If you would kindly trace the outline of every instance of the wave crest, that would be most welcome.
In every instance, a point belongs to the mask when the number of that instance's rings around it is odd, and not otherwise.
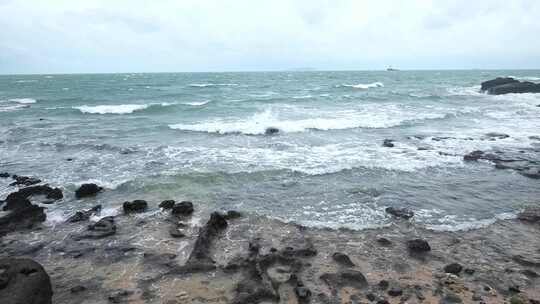
[[[131,104],[109,105],[102,105],[90,106],[86,105],[73,107],[71,108],[76,109],[85,114],[130,114],[139,111],[145,110],[151,107],[165,107],[175,105],[175,103],[171,103],[163,102],[165,103],[141,104]]]
[[[37,102],[37,100],[32,98],[11,98],[13,99],[8,99],[8,101],[17,103],[22,104],[33,104]]]
[[[192,83],[194,84],[189,84],[190,87],[194,87],[201,88],[219,86],[237,86],[240,84],[232,83]]]
[[[341,84],[340,87],[345,87],[357,89],[364,89],[364,90],[372,88],[384,87],[384,84],[381,82],[372,82],[374,83],[362,84],[357,84],[353,85],[347,84]]]

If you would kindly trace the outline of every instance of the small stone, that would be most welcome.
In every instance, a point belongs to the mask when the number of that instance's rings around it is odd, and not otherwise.
[[[414,212],[406,208],[387,207],[385,210],[386,213],[390,214],[395,217],[399,218],[408,219],[412,218],[414,216]]]
[[[173,208],[173,207],[175,203],[175,201],[173,200],[166,200],[162,201],[159,205],[159,207],[165,209],[169,209]]]
[[[382,280],[378,283],[378,287],[383,290],[386,290],[389,286],[389,282],[386,280]]]
[[[123,203],[123,207],[124,213],[137,213],[146,211],[146,210],[148,206],[147,202],[143,200],[135,200],[131,202],[128,201]]]
[[[82,292],[86,290],[86,287],[85,287],[81,285],[78,285],[73,287],[70,289],[71,294],[72,293],[77,293]]]
[[[388,291],[388,295],[390,295],[392,297],[397,297],[402,295],[403,293],[402,289],[398,287],[393,287]]]
[[[368,293],[366,296],[367,299],[372,302],[376,300],[376,298],[375,294],[372,293]]]
[[[193,205],[192,202],[186,201],[182,201],[182,202],[175,204],[172,208],[172,214],[175,215],[185,215],[183,216],[191,215],[194,211]]]
[[[278,128],[274,127],[267,127],[265,131],[265,135],[273,135],[279,133],[280,130]]]
[[[395,146],[393,142],[395,141],[390,139],[385,139],[383,142],[383,146],[386,147],[393,147]]]
[[[169,234],[174,238],[180,238],[185,237],[185,234],[176,227],[173,227],[169,230]]]
[[[339,252],[337,252],[332,255],[333,260],[340,265],[346,267],[354,267],[355,265],[350,259],[347,255]]]
[[[392,242],[386,238],[382,237],[377,239],[377,243],[383,246],[388,246],[392,245]]]
[[[461,265],[457,263],[453,263],[446,265],[444,268],[445,273],[449,273],[457,275],[461,272],[463,268],[462,265]]]
[[[464,271],[465,273],[469,275],[473,275],[475,272],[475,270],[470,268],[466,268]]]
[[[513,293],[520,293],[521,291],[519,286],[517,285],[513,285],[509,286],[508,290]]]
[[[410,252],[415,253],[425,253],[431,251],[431,248],[429,244],[426,240],[420,239],[415,239],[407,241],[407,246]]]

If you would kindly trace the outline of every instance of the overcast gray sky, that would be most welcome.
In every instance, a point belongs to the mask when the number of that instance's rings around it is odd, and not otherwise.
[[[268,1],[246,0],[213,1],[195,0],[123,1],[119,0],[93,1],[80,0],[62,1],[0,0],[0,73],[153,72],[180,71],[216,71],[281,70],[307,67],[333,70],[382,69],[389,65],[406,69],[509,68],[540,68],[540,0],[452,0],[409,0],[405,1],[387,0],[276,0]]]

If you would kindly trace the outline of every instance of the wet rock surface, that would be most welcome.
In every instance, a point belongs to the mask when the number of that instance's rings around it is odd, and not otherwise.
[[[464,155],[463,159],[468,162],[481,161],[487,161],[495,165],[495,169],[512,170],[526,177],[534,179],[540,179],[540,163],[535,156],[536,150],[531,151],[531,154],[523,153],[513,153],[496,151],[492,152],[488,152],[477,150]]]
[[[495,79],[484,82],[481,85],[481,91],[486,92],[492,95],[497,95],[513,93],[540,93],[540,85],[532,82],[524,81],[522,82],[511,77],[501,78],[500,77]]]
[[[128,214],[131,213],[137,213],[144,212],[146,211],[148,207],[148,203],[144,200],[135,200],[133,201],[127,201],[123,203],[123,209],[124,213]]]
[[[0,300],[2,304],[51,304],[53,293],[49,276],[40,264],[30,259],[24,259],[6,258],[0,260]]]
[[[409,219],[413,217],[414,216],[414,212],[406,208],[387,207],[385,210],[385,212],[397,218]]]
[[[501,221],[481,229],[456,232],[429,231],[406,221],[393,221],[389,227],[359,231],[310,228],[246,214],[234,212],[172,216],[167,212],[149,212],[135,216],[125,215],[121,212],[115,217],[104,217],[93,223],[101,214],[98,206],[77,212],[71,222],[42,227],[28,235],[24,230],[15,230],[0,239],[0,257],[25,256],[40,262],[49,273],[54,290],[53,303],[185,303],[461,303],[479,302],[501,303],[517,296],[529,303],[540,299],[540,253],[535,242],[540,226],[536,224],[536,210],[526,208],[520,219]],[[20,202],[7,208],[26,208],[33,204],[19,195]]]
[[[93,183],[89,183],[87,184],[83,184],[76,190],[75,194],[76,198],[81,199],[81,198],[90,197],[97,195],[103,188]]]

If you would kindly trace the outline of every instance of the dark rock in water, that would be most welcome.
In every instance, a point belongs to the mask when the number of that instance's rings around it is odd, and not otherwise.
[[[486,91],[490,89],[491,88],[501,85],[509,84],[514,83],[519,83],[519,81],[513,78],[509,77],[501,78],[503,77],[498,77],[498,78],[491,80],[486,81],[481,83],[481,91]]]
[[[115,217],[109,216],[101,219],[97,222],[88,226],[88,231],[85,232],[79,235],[74,235],[74,239],[78,240],[85,239],[98,239],[110,236],[116,234],[116,226],[114,218]]]
[[[138,213],[146,211],[148,206],[147,202],[143,200],[135,200],[131,202],[127,201],[123,203],[123,207],[124,213]]]
[[[409,250],[411,254],[419,254],[426,253],[432,250],[428,242],[422,239],[414,239],[412,240],[407,241],[407,247]]]
[[[402,295],[403,294],[403,290],[399,287],[395,286],[396,287],[392,287],[389,291],[388,289],[388,295],[392,297],[397,297]]]
[[[279,133],[281,131],[277,128],[273,127],[267,127],[265,131],[265,135],[271,135]]]
[[[389,282],[386,280],[382,280],[378,283],[378,287],[382,290],[386,290],[389,286]]]
[[[211,257],[210,249],[214,240],[228,225],[226,220],[218,211],[211,214],[210,218],[204,227],[201,228],[193,249],[186,263],[187,270],[193,271],[214,269],[215,267],[213,259]]]
[[[520,171],[519,173],[524,176],[530,178],[536,179],[540,179],[540,167],[535,167],[537,168],[524,168],[524,170],[518,170]]]
[[[70,287],[70,292],[73,293],[79,293],[85,291],[86,291],[87,288],[81,285],[76,285],[78,286],[75,286],[71,288]]]
[[[487,139],[493,140],[498,139],[502,139],[509,138],[510,136],[506,134],[502,133],[492,132],[485,134],[484,138]]]
[[[499,95],[511,93],[540,93],[540,84],[536,84],[531,82],[519,82],[515,83],[510,83],[493,87],[488,89],[486,93],[493,95]]]
[[[384,246],[391,246],[392,244],[392,242],[386,238],[380,237],[382,238],[378,238],[377,241],[378,244]]]
[[[186,201],[182,201],[182,202],[175,204],[172,208],[172,212],[170,212],[174,215],[181,215],[185,216],[190,215],[194,212],[194,210],[192,202]]]
[[[134,291],[130,290],[119,290],[112,293],[108,296],[108,300],[112,303],[118,303],[127,302],[126,299],[127,298],[133,294],[134,294]]]
[[[103,189],[103,188],[93,183],[89,183],[87,184],[83,184],[76,190],[75,195],[77,199],[79,199],[85,197],[94,196]]]
[[[395,146],[393,142],[395,141],[390,139],[385,139],[383,142],[383,146],[386,147],[393,147]]]
[[[10,176],[10,174],[6,172],[2,172],[4,173],[0,173],[0,178],[9,178]]]
[[[3,209],[10,212],[5,215],[0,217],[0,236],[20,229],[32,229],[36,224],[46,220],[46,215],[44,212],[44,208],[32,204],[28,199],[21,196],[11,197]]]
[[[470,153],[465,155],[464,158],[465,161],[476,161],[482,158],[484,154],[484,152],[479,150],[475,150],[477,151],[470,152]]]
[[[540,223],[540,207],[527,207],[525,210],[518,214],[518,219],[522,221],[533,223]]]
[[[342,266],[349,267],[354,267],[355,265],[350,259],[347,255],[339,252],[337,252],[332,255],[333,260],[337,263]]]
[[[0,302],[3,304],[52,304],[52,289],[50,279],[48,275],[40,264],[30,259],[24,259],[6,258],[0,260]]]
[[[21,176],[13,175],[12,178],[16,181],[12,183],[11,182],[10,186],[21,185],[29,186],[40,183],[41,181],[42,180],[33,177]]]
[[[225,215],[226,220],[230,220],[240,218],[242,217],[242,213],[234,210],[229,210]]]
[[[58,188],[52,188],[47,185],[39,185],[37,186],[33,186],[22,188],[17,191],[12,193],[7,196],[6,201],[9,205],[9,202],[17,197],[25,198],[29,198],[30,196],[39,195],[45,195],[47,199],[55,200],[59,200],[63,198],[63,192]]]
[[[76,222],[85,221],[89,220],[91,216],[100,212],[102,208],[102,206],[100,205],[96,205],[90,209],[81,211],[77,211],[75,214],[68,218],[66,222],[72,223]]]
[[[365,277],[361,272],[352,270],[348,270],[335,273],[325,273],[319,278],[329,286],[331,290],[336,291],[344,287],[352,287],[358,289],[363,289],[368,287],[368,283]]]
[[[463,302],[460,297],[453,293],[448,292],[440,299],[439,304],[456,304],[463,303]]]
[[[391,207],[387,207],[385,210],[385,212],[390,214],[395,217],[399,218],[408,219],[412,218],[414,216],[414,212],[406,208],[399,208]]]
[[[295,287],[295,293],[297,296],[299,300],[299,303],[309,303],[310,301],[311,295],[311,291],[306,287],[302,286],[299,286]]]
[[[169,209],[173,208],[174,204],[175,206],[175,201],[173,200],[166,200],[162,201],[159,205],[159,207],[165,209]]]
[[[464,271],[465,273],[469,275],[473,275],[475,272],[475,270],[470,268],[466,268]]]
[[[444,267],[444,271],[445,273],[449,273],[457,275],[461,272],[463,268],[462,265],[461,265],[457,263],[453,263],[449,264]]]
[[[171,227],[169,230],[169,234],[174,238],[178,238],[185,237],[185,234],[178,228],[180,227]]]

